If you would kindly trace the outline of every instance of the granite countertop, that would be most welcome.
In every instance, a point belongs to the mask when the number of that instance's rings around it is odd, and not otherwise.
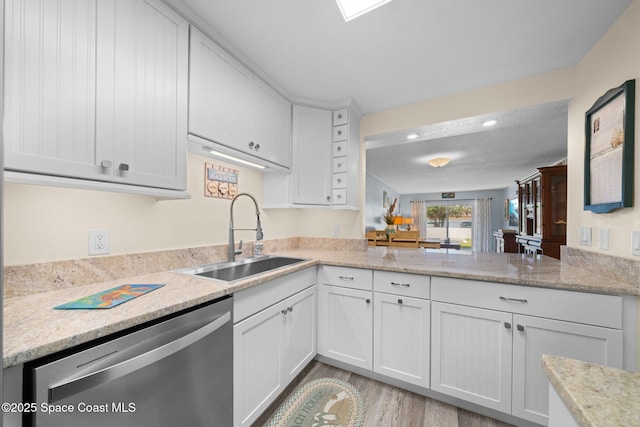
[[[504,254],[486,253],[467,255],[451,255],[412,250],[379,247],[362,250],[301,249],[279,250],[277,254],[303,258],[307,261],[229,284],[178,274],[171,271],[161,271],[139,275],[120,274],[119,279],[95,281],[90,284],[8,298],[4,298],[4,343],[3,368],[16,365],[167,315],[276,278],[286,274],[319,264],[375,269],[523,285],[621,295],[640,295],[640,289],[634,284],[612,280],[566,264],[552,258],[530,259],[518,254]],[[53,310],[52,307],[120,285],[135,283],[163,283],[165,286],[145,295],[110,309],[102,310]],[[203,262],[189,264],[181,258],[181,265],[173,264],[171,269],[201,264]],[[108,270],[110,265],[103,258],[101,268]],[[165,262],[157,264],[169,265]]]
[[[542,362],[544,370],[550,382],[578,423],[583,427],[610,426],[640,426],[640,373],[632,372],[557,356],[543,355]]]

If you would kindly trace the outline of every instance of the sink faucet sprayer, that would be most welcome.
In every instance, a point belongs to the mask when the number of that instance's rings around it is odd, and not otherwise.
[[[234,235],[234,230],[245,230],[256,231],[256,241],[259,241],[263,239],[263,233],[261,225],[258,204],[254,196],[248,193],[238,193],[232,200],[230,208],[229,238],[228,243],[228,261],[231,262],[235,261],[235,255],[241,254],[242,240],[240,242],[238,251],[235,250]],[[235,229],[233,222],[233,209],[235,201],[241,196],[246,196],[252,199],[255,206],[257,219],[256,228],[252,229]]]

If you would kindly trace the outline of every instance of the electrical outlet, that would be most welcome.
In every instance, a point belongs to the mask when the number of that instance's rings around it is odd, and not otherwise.
[[[89,230],[89,242],[88,255],[102,255],[110,253],[110,232],[107,230]]]
[[[592,242],[592,231],[591,227],[580,227],[579,230],[579,244],[585,246],[591,246]]]
[[[600,249],[605,250],[609,250],[609,230],[608,228],[604,228],[599,230],[599,245]]]
[[[640,256],[640,231],[633,231],[632,234],[632,255],[639,256]]]

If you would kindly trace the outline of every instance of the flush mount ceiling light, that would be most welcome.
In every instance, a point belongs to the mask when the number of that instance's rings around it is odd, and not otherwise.
[[[494,126],[497,122],[497,120],[493,119],[492,120],[488,120],[482,123],[482,126],[485,127],[489,127]]]
[[[449,158],[443,157],[437,157],[439,158],[434,158],[427,161],[429,165],[433,167],[438,168],[442,167],[448,164],[450,160]]]
[[[392,0],[336,0],[343,16],[345,23],[360,16],[391,1]]]

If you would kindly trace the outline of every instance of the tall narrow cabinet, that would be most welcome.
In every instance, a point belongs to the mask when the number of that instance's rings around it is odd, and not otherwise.
[[[567,214],[567,165],[541,167],[531,174],[517,181],[520,218],[519,219],[519,233],[516,239],[521,248],[539,250],[545,255],[560,259],[560,247],[566,244]]]

